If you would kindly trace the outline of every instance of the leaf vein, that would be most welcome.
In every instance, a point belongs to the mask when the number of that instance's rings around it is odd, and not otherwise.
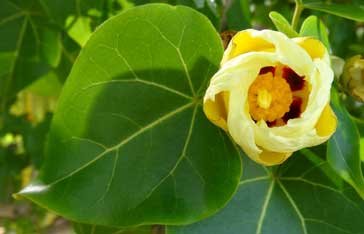
[[[350,234],[355,234],[352,232],[348,231],[333,224],[331,224],[321,220],[310,218],[306,218],[304,219],[308,222],[313,222],[323,224],[331,227],[339,231]]]
[[[179,58],[184,69],[187,80],[193,96],[197,95],[196,94],[193,86],[192,79],[191,79],[187,65],[184,59],[179,47],[177,46],[165,36],[161,30],[152,22],[148,20],[144,19],[141,19],[139,20],[144,21],[149,24],[159,33],[161,37],[175,49]],[[180,35],[183,36],[183,35],[184,34]]]
[[[289,193],[284,186],[279,180],[278,183],[284,193],[288,199],[298,216],[300,220],[303,233],[306,234],[307,234],[307,230],[305,220],[303,216],[295,202]]]
[[[274,180],[272,180],[269,187],[264,201],[263,204],[260,216],[259,217],[258,223],[257,225],[256,234],[261,234],[262,232],[262,228],[264,219],[266,215],[267,208],[272,195],[272,194],[275,184]]]
[[[164,121],[189,108],[194,105],[196,104],[192,102],[184,105],[168,113],[142,128],[123,140],[119,143],[109,148],[108,148],[99,154],[95,156],[95,158],[86,163],[77,169],[62,177],[54,181],[45,187],[50,187],[55,185],[60,182],[72,176],[86,168],[94,163],[103,157],[108,153],[113,151],[128,143],[132,140],[146,131],[150,129],[151,129]]]
[[[187,148],[188,145],[191,137],[193,128],[194,126],[195,118],[197,111],[197,109],[198,105],[196,105],[193,112],[190,125],[188,132],[183,149],[180,155],[173,168],[169,171],[167,175],[162,178],[151,190],[141,202],[133,208],[139,207],[138,206],[140,205],[149,198],[160,185],[169,177],[173,177],[174,181],[175,180],[174,175],[174,173],[178,166],[185,156]]]

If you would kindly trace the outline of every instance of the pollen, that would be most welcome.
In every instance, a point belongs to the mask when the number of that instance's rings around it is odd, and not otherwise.
[[[249,108],[252,118],[256,121],[264,120],[265,121],[272,122],[283,117],[285,113],[289,112],[291,104],[293,100],[293,95],[289,83],[283,78],[279,76],[274,76],[272,72],[267,72],[259,75],[249,88],[248,97]]]
[[[249,109],[251,117],[256,121],[264,120],[269,127],[276,127],[285,125],[290,119],[299,118],[307,105],[309,95],[311,88],[309,84],[305,79],[305,77],[299,75],[289,67],[281,64],[274,66],[262,67],[258,75],[258,76],[249,88],[248,97]]]
[[[257,102],[259,107],[264,109],[268,109],[270,106],[272,101],[272,97],[270,92],[265,89],[262,89],[258,91]]]

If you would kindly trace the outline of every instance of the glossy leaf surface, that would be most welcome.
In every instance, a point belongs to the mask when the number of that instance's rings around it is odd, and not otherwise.
[[[336,176],[327,163],[316,156],[306,158],[303,154],[297,153],[284,164],[273,172],[257,165],[249,160],[244,160],[243,176],[237,193],[229,204],[217,214],[201,222],[183,227],[168,227],[167,234],[208,234],[212,233],[227,234],[275,234],[279,233],[302,234],[329,234],[362,233],[364,226],[364,203],[350,187],[338,187],[331,180]]]
[[[64,87],[51,128],[44,164],[39,179],[19,194],[74,221],[110,226],[127,226],[159,223],[178,224],[191,223],[213,214],[227,202],[235,191],[240,178],[241,166],[239,154],[226,135],[207,120],[202,111],[201,98],[208,80],[216,70],[222,55],[222,46],[219,36],[207,18],[192,9],[184,7],[172,7],[161,3],[134,8],[107,21],[92,36],[80,54]]]
[[[338,127],[335,133],[328,142],[327,151],[327,159],[330,164],[339,175],[356,189],[359,194],[360,194],[364,200],[364,179],[361,166],[360,145],[360,137],[357,125],[355,123],[341,102],[337,93],[338,92],[333,92],[332,99],[332,105],[338,120]]]

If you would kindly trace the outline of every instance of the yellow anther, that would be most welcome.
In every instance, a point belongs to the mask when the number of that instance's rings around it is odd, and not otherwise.
[[[293,99],[293,95],[289,85],[286,80],[281,77],[277,76],[273,77],[273,74],[270,72],[265,74],[259,75],[249,88],[248,95],[248,100],[250,113],[253,119],[257,121],[262,120],[272,122],[279,119],[283,117],[286,112],[288,112]]]
[[[264,109],[268,109],[270,106],[272,101],[272,97],[270,93],[266,89],[262,89],[258,91],[258,95],[257,100],[258,106]]]

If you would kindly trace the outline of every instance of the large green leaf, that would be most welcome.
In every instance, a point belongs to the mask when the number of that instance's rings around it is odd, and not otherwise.
[[[364,203],[350,187],[337,187],[324,171],[331,173],[330,177],[335,175],[328,164],[316,156],[305,157],[303,154],[297,153],[277,169],[271,171],[261,167],[249,160],[244,160],[244,173],[237,193],[230,203],[219,213],[207,219],[192,225],[179,227],[168,227],[167,234],[208,234],[212,233],[225,234],[275,234],[279,233],[300,234],[330,234],[363,233],[364,227]]]
[[[74,221],[110,226],[123,226],[160,223],[175,224],[190,223],[211,215],[225,205],[235,191],[240,177],[241,167],[239,154],[225,134],[207,120],[202,111],[201,99],[208,80],[216,70],[222,56],[222,45],[219,36],[207,18],[192,9],[180,6],[173,7],[160,3],[133,8],[105,22],[92,36],[79,56],[64,87],[51,128],[45,160],[39,178],[19,194]]]
[[[9,98],[34,80],[47,72],[51,66],[56,67],[60,60],[61,53],[60,36],[58,32],[47,25],[47,20],[42,8],[36,0],[23,1],[9,0],[2,0],[0,10],[0,33],[1,37],[0,48],[0,101],[3,109]]]
[[[364,20],[364,4],[359,2],[355,3],[341,3],[343,4],[335,3],[330,3],[322,1],[316,1],[309,0],[311,1],[304,1],[304,7],[309,9],[326,12],[327,13],[339,16],[345,18],[357,21],[359,21],[363,22]]]
[[[327,30],[325,26],[321,20],[316,16],[309,16],[309,17],[305,19],[301,27],[299,34],[301,36],[308,36],[313,37],[321,41],[326,47],[330,52],[330,43],[329,43]]]
[[[332,97],[332,105],[338,119],[338,126],[336,132],[328,142],[327,153],[327,160],[336,172],[346,181],[353,186],[362,197],[364,200],[364,179],[361,166],[360,151],[360,135],[357,126],[349,114],[340,100],[337,92],[333,92]]]

